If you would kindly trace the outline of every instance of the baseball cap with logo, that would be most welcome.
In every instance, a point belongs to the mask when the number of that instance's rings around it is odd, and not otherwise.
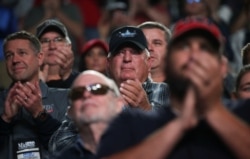
[[[48,31],[52,31],[52,30],[57,32],[59,33],[66,38],[68,37],[68,32],[65,26],[59,21],[55,19],[49,19],[42,22],[42,23],[37,26],[36,31],[36,36],[39,38],[45,33]]]
[[[176,23],[173,30],[172,38],[169,45],[171,46],[172,44],[186,36],[192,35],[196,35],[198,34],[206,38],[218,49],[222,46],[222,44],[224,41],[223,37],[218,27],[210,20],[206,18],[192,17],[187,17],[176,22]]]
[[[111,1],[113,2],[109,2],[106,7],[106,10],[110,11],[119,10],[127,11],[128,7],[126,4],[127,3],[121,2],[118,1],[118,2]]]
[[[109,40],[109,45],[110,53],[112,54],[121,46],[125,44],[132,44],[136,46],[140,49],[142,50],[146,48],[147,48],[147,42],[145,36],[142,31],[138,27],[130,26],[124,26],[126,27],[121,27],[115,30],[111,33],[110,42]]]

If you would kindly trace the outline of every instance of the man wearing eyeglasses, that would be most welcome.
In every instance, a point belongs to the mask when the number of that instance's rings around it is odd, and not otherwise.
[[[9,35],[5,40],[3,45],[6,67],[8,73],[12,80],[12,83],[9,88],[0,93],[0,115],[1,113],[0,122],[0,154],[1,158],[12,159],[26,159],[30,158],[37,159],[48,157],[48,144],[50,137],[53,133],[60,125],[62,120],[64,120],[66,111],[69,104],[67,97],[68,91],[67,89],[48,88],[46,84],[39,79],[39,69],[43,61],[44,55],[41,51],[41,46],[39,41],[36,36],[24,31],[20,31]]]
[[[48,19],[43,22],[37,26],[36,31],[36,35],[41,42],[42,50],[45,55],[44,62],[41,68],[40,75],[41,79],[46,82],[49,87],[62,88],[69,88],[76,77],[79,73],[72,70],[74,61],[74,55],[72,51],[71,42],[70,38],[69,38],[67,29],[62,23],[57,20],[53,19]]]
[[[96,152],[100,137],[107,127],[111,120],[121,112],[123,105],[123,100],[120,94],[119,90],[114,81],[108,78],[102,74],[96,71],[88,70],[81,73],[75,80],[73,84],[69,93],[69,98],[71,102],[70,115],[75,124],[78,129],[79,136],[77,140],[73,145],[66,149],[63,149],[66,147],[60,147],[61,151],[60,155],[56,155],[58,159],[65,158],[65,159],[70,158],[74,159],[81,158],[87,159],[92,158]]]

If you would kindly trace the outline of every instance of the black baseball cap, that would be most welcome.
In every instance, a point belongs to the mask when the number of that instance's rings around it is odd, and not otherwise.
[[[111,33],[110,42],[109,40],[109,45],[110,53],[112,54],[121,46],[125,44],[129,44],[130,43],[136,45],[138,48],[143,50],[143,49],[147,48],[147,41],[145,36],[141,29],[137,27],[133,26],[124,26],[126,27],[122,27],[118,28]]]
[[[45,33],[48,31],[52,31],[52,30],[57,32],[59,33],[66,38],[67,36],[68,38],[68,32],[65,26],[59,21],[55,19],[49,19],[42,22],[42,23],[37,26],[36,31],[36,36],[39,38]]]

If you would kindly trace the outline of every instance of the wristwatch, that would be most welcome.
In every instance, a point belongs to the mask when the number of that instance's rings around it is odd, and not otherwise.
[[[40,112],[39,112],[38,116],[35,118],[36,120],[41,121],[45,121],[47,119],[48,115],[48,114],[46,110],[47,109],[44,109]]]

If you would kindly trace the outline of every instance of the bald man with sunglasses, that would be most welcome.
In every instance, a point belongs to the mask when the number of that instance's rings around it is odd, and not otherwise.
[[[93,157],[96,151],[96,147],[102,134],[110,122],[117,114],[121,112],[123,105],[124,105],[123,100],[116,85],[114,81],[108,78],[102,74],[96,71],[89,70],[81,73],[75,80],[69,93],[69,99],[71,102],[71,107],[69,111],[69,115],[74,123],[78,130],[78,134],[76,141],[73,145],[68,148],[63,149],[65,147],[58,147],[62,151],[55,157],[62,158],[84,158],[88,159]],[[52,143],[57,144],[57,141]]]

